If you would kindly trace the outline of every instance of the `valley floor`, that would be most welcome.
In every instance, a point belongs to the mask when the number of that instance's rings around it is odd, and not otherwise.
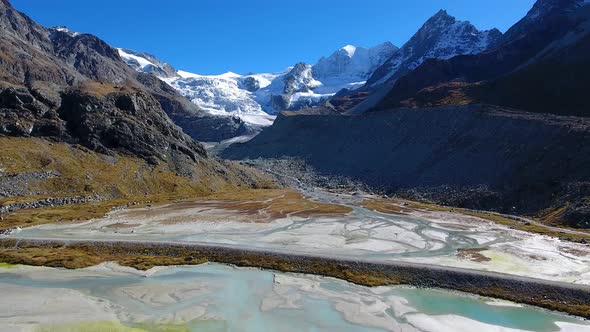
[[[113,210],[104,217],[81,221],[70,220],[17,229],[3,239],[16,241],[14,246],[0,250],[0,261],[82,269],[66,270],[5,265],[0,267],[0,293],[11,306],[0,320],[0,330],[77,331],[83,328],[89,331],[159,331],[165,328],[176,331],[253,331],[262,326],[296,326],[293,322],[304,322],[311,328],[339,331],[471,331],[475,328],[482,331],[590,331],[585,322],[524,306],[474,297],[445,291],[419,290],[397,286],[367,288],[328,278],[240,269],[215,264],[180,267],[184,264],[196,265],[211,260],[206,257],[164,256],[152,257],[139,247],[136,254],[93,255],[92,246],[117,241],[139,243],[176,243],[217,245],[271,252],[276,251],[375,262],[410,262],[452,268],[464,268],[576,284],[585,289],[590,283],[590,245],[519,230],[508,224],[498,223],[486,215],[354,193],[339,193],[301,187],[301,193],[291,190],[254,190],[214,194],[202,198],[158,205],[145,204]],[[81,248],[59,246],[51,249],[19,248],[19,243],[40,239],[50,241],[87,241]],[[379,285],[396,283],[388,280],[369,282],[374,276],[355,276],[325,273],[359,283]],[[49,298],[55,298],[60,306],[27,308],[26,303],[41,303]],[[56,320],[52,314],[70,306],[80,308]],[[116,261],[148,272],[119,267],[106,261]],[[256,258],[248,263],[240,260],[240,265],[257,266]],[[167,268],[151,268],[159,265],[179,266]],[[137,279],[137,275],[149,275],[148,279]],[[579,314],[587,309],[579,305]],[[248,307],[237,303],[252,303]]]
[[[293,252],[327,254],[336,256],[387,261],[408,261],[505,273],[551,280],[585,284],[590,284],[590,246],[553,237],[516,230],[510,227],[477,217],[455,212],[439,211],[400,205],[395,213],[384,213],[368,208],[375,199],[358,195],[337,194],[321,191],[307,192],[311,200],[308,206],[284,205],[296,197],[288,191],[275,191],[274,195],[260,194],[254,190],[239,200],[235,195],[196,201],[113,211],[105,217],[88,221],[48,224],[26,228],[12,235],[18,238],[124,240],[149,241],[176,241],[188,243],[228,244],[248,248],[289,250]]]

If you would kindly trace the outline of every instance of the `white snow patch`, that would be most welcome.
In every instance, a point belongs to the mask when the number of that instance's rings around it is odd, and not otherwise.
[[[140,66],[141,70],[150,65],[154,66],[154,64],[146,59],[126,52],[122,49],[121,48],[117,48],[119,55],[125,60],[131,59],[136,61]]]

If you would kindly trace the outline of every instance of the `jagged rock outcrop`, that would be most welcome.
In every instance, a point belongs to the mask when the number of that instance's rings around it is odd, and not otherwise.
[[[161,109],[158,100],[145,91],[125,88],[120,91],[115,91],[103,96],[95,95],[93,90],[87,91],[77,89],[68,91],[64,93],[61,106],[58,112],[60,117],[66,124],[69,134],[84,145],[95,151],[108,154],[112,149],[121,149],[129,151],[154,163],[160,160],[167,160],[173,151],[178,151],[196,162],[199,158],[206,157],[206,153],[202,146],[186,135],[175,126]]]

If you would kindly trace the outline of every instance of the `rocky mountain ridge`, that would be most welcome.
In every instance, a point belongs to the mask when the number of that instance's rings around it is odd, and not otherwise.
[[[582,1],[570,0],[568,1],[539,1],[526,17],[512,27],[507,35],[515,39],[504,38],[501,44],[494,49],[480,54],[466,55],[445,60],[440,59],[428,61],[396,82],[382,99],[374,106],[374,110],[382,110],[400,106],[417,107],[457,104],[486,103],[516,108],[528,111],[569,115],[588,116],[589,106],[583,88],[588,82],[588,75],[590,68],[588,42],[590,38],[590,6],[584,6]],[[540,16],[539,8],[552,8],[546,16]],[[548,3],[553,3],[552,7],[542,7]]]
[[[160,77],[199,107],[212,114],[236,116],[244,122],[245,133],[254,134],[273,123],[275,115],[281,111],[307,109],[324,104],[333,98],[337,100],[331,105],[337,105],[341,94],[348,97],[355,94],[358,89],[362,95],[368,89],[389,80],[393,81],[407,72],[413,69],[429,58],[449,58],[459,54],[467,54],[476,53],[489,48],[498,43],[501,33],[497,30],[479,31],[470,23],[456,20],[445,11],[441,10],[426,22],[413,38],[400,49],[388,42],[369,48],[346,45],[327,57],[323,57],[314,65],[299,63],[283,72],[277,73],[240,75],[231,72],[220,75],[201,75],[180,71],[173,75],[169,65],[147,54],[119,49],[120,54],[136,71],[161,73]]]
[[[160,78],[172,78],[179,77],[176,69],[169,64],[158,59],[153,55],[143,52],[136,52],[131,50],[118,48],[118,52],[122,59],[132,68],[137,71],[148,73]]]
[[[408,41],[379,67],[375,69],[364,85],[348,91],[344,90],[334,96],[327,102],[319,106],[326,111],[339,113],[358,114],[366,112],[374,108],[385,96],[399,79],[412,72],[426,62],[432,59],[450,59],[457,56],[469,54],[477,54],[493,48],[500,43],[503,34],[496,29],[481,31],[468,21],[460,21],[443,10],[441,10],[427,20],[424,24]]]
[[[440,59],[447,59],[458,55],[479,53],[495,46],[501,38],[502,33],[496,29],[481,31],[467,21],[459,21],[444,10],[440,10],[421,27],[412,38],[380,67],[374,73],[367,81],[367,86],[371,87],[395,80],[417,67],[427,59],[433,58]]]

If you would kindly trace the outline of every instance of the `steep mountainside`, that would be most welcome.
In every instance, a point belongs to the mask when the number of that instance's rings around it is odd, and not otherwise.
[[[589,3],[589,0],[538,0],[524,18],[519,21],[506,32],[502,38],[502,42],[512,41],[523,37],[527,34],[529,30],[543,24],[545,20],[558,16],[570,13]]]
[[[479,53],[497,46],[502,38],[502,34],[496,29],[480,31],[469,22],[459,21],[442,9],[427,21],[413,36],[410,40],[397,51],[381,66],[374,71],[364,86],[354,91],[344,92],[333,97],[324,107],[335,112],[355,114],[363,113],[375,107],[385,96],[396,82],[405,75],[412,72],[430,59],[449,59],[458,55]]]
[[[201,190],[207,190],[208,182],[217,186],[242,183],[249,175],[238,169],[208,157],[202,145],[193,140],[171,121],[167,114],[187,114],[197,108],[163,82],[151,75],[135,72],[120,58],[118,51],[93,35],[74,33],[64,28],[46,29],[13,8],[7,0],[0,0],[0,136],[27,138],[19,141],[25,152],[34,140],[30,137],[42,137],[64,147],[79,146],[81,150],[90,149],[94,155],[101,155],[115,163],[118,158],[132,158],[134,165],[142,164],[148,168],[161,167],[160,171],[187,177],[184,181],[198,183]],[[10,167],[16,170],[29,167],[31,162],[26,156],[8,156]],[[60,194],[71,193],[68,180],[61,177]],[[44,144],[48,153],[45,157],[48,165],[60,158],[49,153],[53,151]],[[206,173],[208,180],[196,178]],[[87,171],[82,168],[78,171],[82,174]],[[44,192],[52,194],[51,187]],[[3,181],[5,176],[1,171],[0,177]],[[11,140],[2,140],[6,145]]]
[[[417,67],[427,59],[433,58],[440,59],[447,59],[462,54],[470,54],[479,53],[496,45],[503,35],[496,29],[484,31],[480,31],[469,22],[459,21],[442,9],[427,21],[409,41],[380,67],[375,72],[367,81],[367,85],[371,87],[385,83],[390,80],[395,80]]]
[[[525,18],[508,31],[507,36],[514,39],[505,38],[500,46],[492,51],[476,55],[456,57],[448,60],[431,60],[397,81],[386,97],[374,109],[388,109],[392,107],[405,106],[418,107],[454,104],[487,103],[518,108],[528,111],[570,115],[587,116],[590,106],[583,90],[590,83],[588,74],[590,70],[590,8],[582,5],[583,1],[572,0],[568,1],[544,0],[538,2]],[[540,8],[551,8],[542,12]]]
[[[118,48],[118,52],[121,57],[129,66],[137,71],[148,73],[163,78],[171,78],[178,77],[177,70],[169,64],[161,61],[152,55],[144,52],[136,52],[131,50]]]
[[[328,57],[322,57],[313,67],[313,77],[322,82],[327,85],[340,85],[352,83],[357,83],[366,81],[369,77],[393,55],[398,51],[398,48],[389,42],[370,48],[356,47],[349,44],[338,50]]]

